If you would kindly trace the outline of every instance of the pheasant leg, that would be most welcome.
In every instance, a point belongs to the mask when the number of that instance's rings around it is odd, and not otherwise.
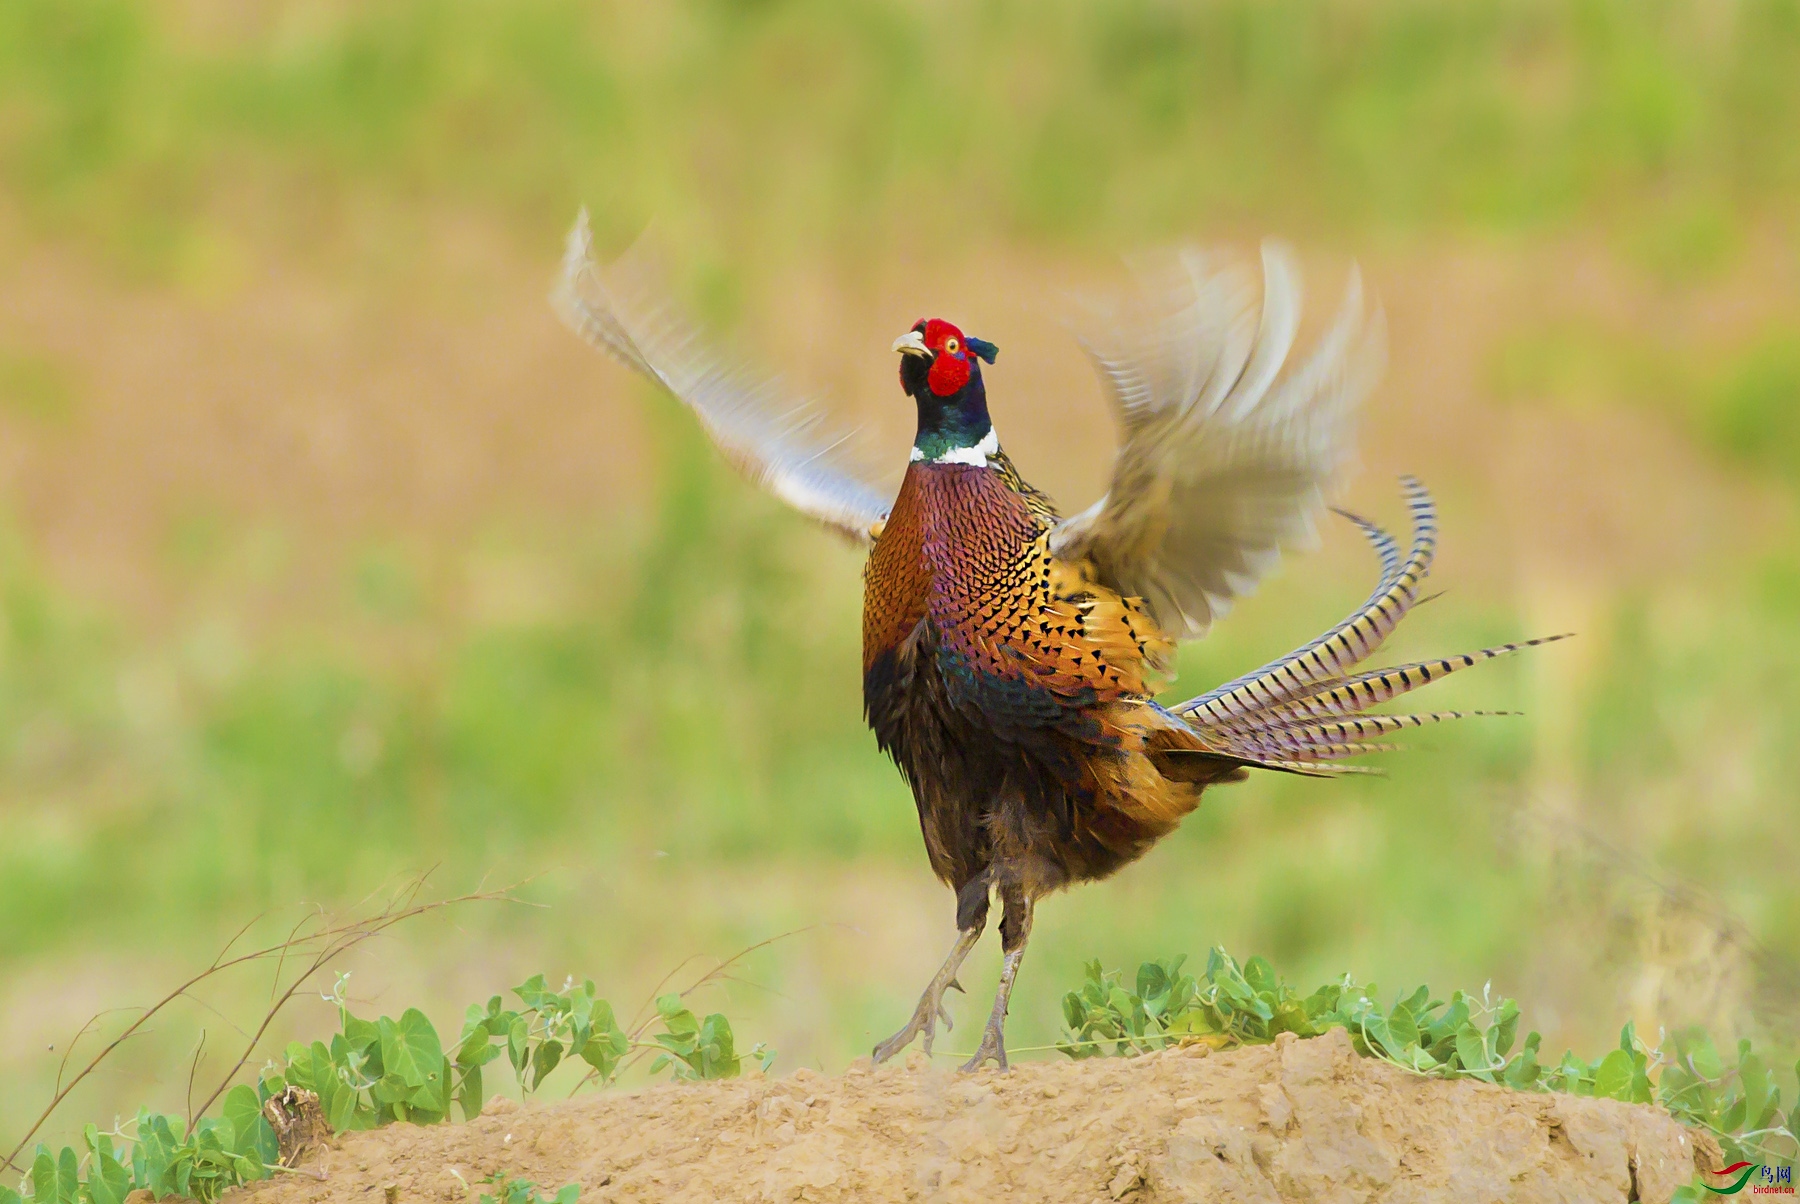
[[[1004,1024],[1014,983],[1031,927],[1033,904],[1022,898],[1009,898],[1002,930],[1004,957],[996,999],[980,1044],[974,1055],[961,1069],[965,1072],[974,1071],[991,1059],[1003,1071],[1009,1069],[1004,1039]]]
[[[949,988],[963,989],[956,978],[961,966],[983,932],[986,923],[982,922],[960,931],[956,944],[922,995],[913,1015],[902,1029],[873,1049],[874,1064],[882,1063],[907,1046],[916,1036],[923,1035],[923,1051],[929,1055],[932,1051],[937,1021],[941,1018],[946,1029],[953,1028],[953,1023],[942,1002],[943,993]]]

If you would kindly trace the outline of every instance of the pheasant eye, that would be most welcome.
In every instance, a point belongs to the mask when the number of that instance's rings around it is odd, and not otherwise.
[[[959,351],[960,343],[955,337],[947,338],[944,344],[944,350],[951,354],[955,354]]]

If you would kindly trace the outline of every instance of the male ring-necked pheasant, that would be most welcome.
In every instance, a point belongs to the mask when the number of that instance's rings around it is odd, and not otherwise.
[[[931,868],[956,894],[957,941],[904,1028],[874,1050],[880,1062],[922,1034],[929,1052],[946,990],[985,927],[992,895],[1002,900],[1003,967],[995,1004],[969,1070],[991,1059],[1006,1066],[1003,1022],[1038,898],[1072,883],[1102,878],[1141,856],[1197,806],[1206,786],[1241,779],[1253,768],[1323,776],[1357,771],[1340,760],[1388,748],[1370,738],[1462,714],[1369,715],[1368,709],[1455,671],[1543,640],[1373,671],[1358,670],[1415,602],[1433,559],[1437,526],[1430,496],[1415,480],[1404,480],[1414,534],[1407,554],[1378,526],[1349,514],[1380,555],[1382,577],[1366,602],[1325,634],[1250,673],[1173,707],[1152,698],[1171,671],[1176,640],[1197,636],[1270,567],[1282,546],[1305,533],[1349,453],[1351,416],[1378,373],[1383,352],[1379,316],[1366,312],[1354,273],[1339,314],[1305,363],[1288,367],[1299,314],[1299,278],[1286,251],[1266,244],[1260,291],[1248,271],[1187,251],[1141,276],[1139,290],[1077,330],[1122,425],[1122,444],[1107,495],[1068,519],[1022,478],[1001,448],[989,415],[981,364],[994,364],[998,348],[940,319],[920,320],[895,342],[901,387],[917,406],[918,432],[898,495],[890,500],[842,466],[841,442],[821,435],[817,418],[775,379],[755,377],[720,360],[655,289],[642,264],[629,257],[603,270],[592,258],[585,213],[572,234],[555,303],[575,331],[675,394],[740,468],[806,514],[871,547],[865,573],[863,677],[866,719],[913,789]]]

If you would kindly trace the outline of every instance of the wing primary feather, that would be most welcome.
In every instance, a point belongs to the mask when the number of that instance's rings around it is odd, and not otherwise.
[[[1382,333],[1378,311],[1371,317],[1359,276],[1353,271],[1335,321],[1306,360],[1293,364],[1303,291],[1292,252],[1273,240],[1263,246],[1260,296],[1250,272],[1225,257],[1187,248],[1163,262],[1138,265],[1136,290],[1121,300],[1089,303],[1076,330],[1118,418],[1123,440],[1106,495],[1052,530],[1051,551],[1065,559],[1090,562],[1100,583],[1141,599],[1161,627],[1176,639],[1197,637],[1272,568],[1284,547],[1311,539],[1314,517],[1349,460],[1353,415],[1380,370]]]
[[[570,233],[552,303],[564,322],[582,338],[670,392],[693,412],[705,432],[740,471],[797,509],[858,542],[867,543],[889,509],[890,500],[860,477],[846,456],[848,434],[822,437],[823,419],[814,407],[793,396],[778,378],[753,376],[708,348],[697,327],[683,317],[657,286],[644,254],[634,250],[605,268],[594,259],[588,217],[584,208]]]

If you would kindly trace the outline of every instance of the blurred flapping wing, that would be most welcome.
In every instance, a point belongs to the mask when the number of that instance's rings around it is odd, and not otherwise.
[[[1109,490],[1094,506],[1063,521],[1052,533],[1052,550],[1066,559],[1091,561],[1102,583],[1143,599],[1164,630],[1178,639],[1198,636],[1275,563],[1283,546],[1307,537],[1326,492],[1351,457],[1354,411],[1380,375],[1386,349],[1381,314],[1365,308],[1359,274],[1352,271],[1341,310],[1308,359],[1284,372],[1301,315],[1301,286],[1291,253],[1278,243],[1263,245],[1261,299],[1250,271],[1190,249],[1139,270],[1137,290],[1115,302],[1090,305],[1076,328],[1116,411],[1123,439]]]
[[[587,213],[583,210],[569,236],[560,280],[551,300],[563,321],[584,339],[667,389],[696,415],[709,436],[742,472],[800,511],[859,542],[867,544],[890,507],[890,499],[860,478],[847,464],[846,438],[828,435],[817,409],[791,392],[777,377],[759,377],[721,358],[656,285],[656,277],[643,256],[630,253],[605,268],[593,259]]]

